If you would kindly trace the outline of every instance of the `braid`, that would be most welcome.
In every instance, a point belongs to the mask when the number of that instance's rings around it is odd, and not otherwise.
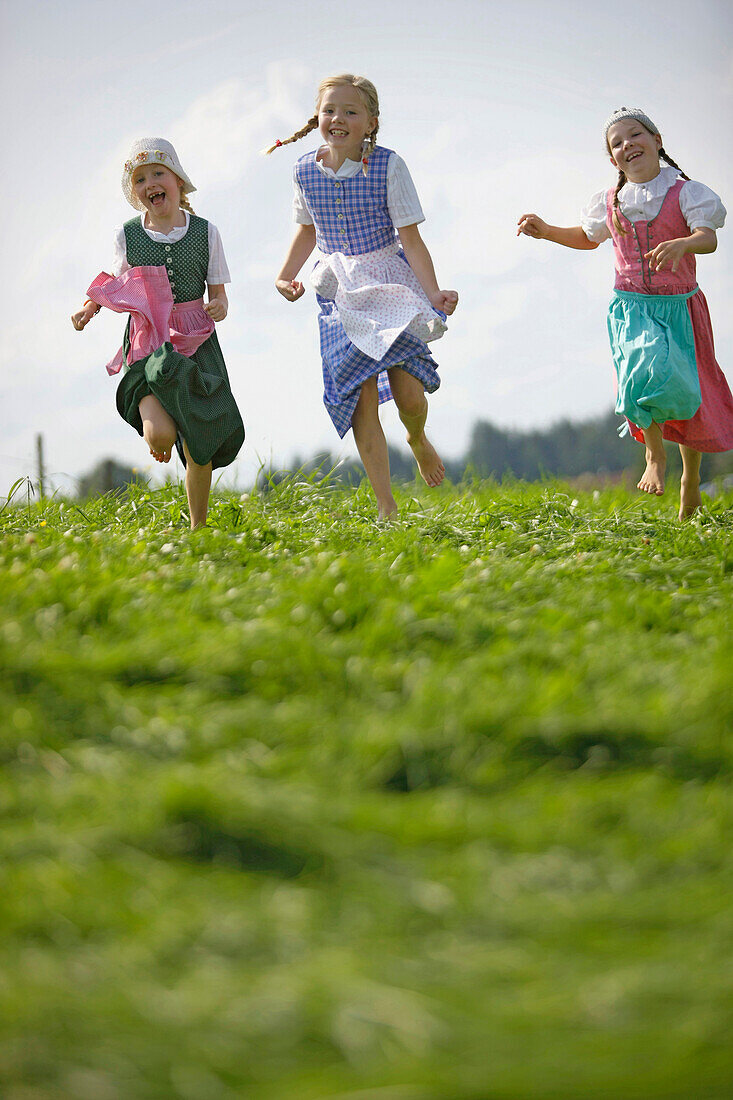
[[[362,161],[364,174],[367,175],[368,163],[368,159],[373,153],[376,146],[376,140],[379,127],[379,121],[378,118],[376,124],[369,136],[368,143],[363,155]]]
[[[619,169],[618,181],[614,191],[613,202],[613,224],[620,233],[625,235],[626,231],[623,226],[618,215],[619,203],[619,192],[626,182],[626,176],[624,172]]]
[[[304,137],[318,126],[318,112],[311,117],[301,129],[297,131],[290,137],[282,140],[278,140],[271,146],[263,151],[266,155],[270,154],[277,148],[283,145],[291,143],[301,139]]]
[[[659,152],[659,156],[670,166],[676,169],[685,180],[689,181],[690,177],[686,175],[676,162],[667,154],[663,147],[660,147]]]
[[[179,206],[190,214],[194,214],[195,213],[191,205],[187,196],[181,191],[179,203]]]

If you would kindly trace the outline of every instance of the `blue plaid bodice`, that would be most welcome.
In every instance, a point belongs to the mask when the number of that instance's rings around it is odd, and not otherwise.
[[[309,211],[315,223],[317,247],[324,253],[340,252],[346,255],[358,255],[383,248],[395,242],[395,230],[390,217],[387,202],[387,166],[392,151],[377,145],[368,161],[367,175],[361,172],[351,177],[338,179],[323,173],[316,163],[316,152],[309,152],[298,160],[295,167],[295,177],[302,191]]]

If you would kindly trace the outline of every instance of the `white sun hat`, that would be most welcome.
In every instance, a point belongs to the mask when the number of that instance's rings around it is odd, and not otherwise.
[[[135,194],[132,184],[132,177],[135,169],[143,164],[158,163],[175,173],[183,182],[183,193],[188,194],[195,191],[195,187],[183,169],[172,144],[163,138],[142,138],[133,143],[127,160],[124,165],[122,179],[122,188],[128,202],[141,212],[144,208]]]

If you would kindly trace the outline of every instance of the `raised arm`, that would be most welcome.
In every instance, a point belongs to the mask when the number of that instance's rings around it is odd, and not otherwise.
[[[550,225],[542,220],[538,215],[529,213],[522,215],[518,221],[517,235],[523,234],[539,239],[545,239],[564,246],[581,250],[591,250],[597,248],[598,244],[587,237],[581,226],[569,227],[559,227]]]
[[[315,226],[311,224],[298,224],[283,266],[275,281],[276,290],[289,301],[296,301],[305,291],[304,284],[295,280],[298,274],[315,247],[316,241],[316,235]]]
[[[448,315],[453,313],[458,302],[458,294],[454,291],[441,290],[438,285],[431,256],[420,234],[417,223],[397,229],[406,259],[434,308]]]

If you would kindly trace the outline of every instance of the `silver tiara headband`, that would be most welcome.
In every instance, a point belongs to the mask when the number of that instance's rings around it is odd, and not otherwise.
[[[659,131],[657,127],[647,115],[639,108],[621,107],[614,111],[604,124],[603,134],[606,151],[608,151],[608,131],[614,124],[625,119],[635,119],[642,123],[652,134],[658,135]]]

